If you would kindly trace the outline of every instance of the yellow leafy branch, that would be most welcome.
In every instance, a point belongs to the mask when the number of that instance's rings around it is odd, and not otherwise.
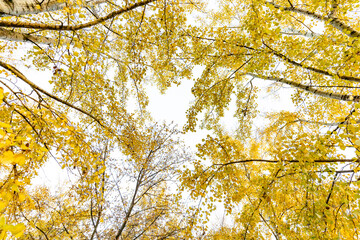
[[[21,72],[11,65],[4,62],[0,60],[0,66],[9,71],[22,80],[30,86],[35,90],[40,92],[57,101],[80,112],[90,117],[100,125],[106,129],[108,129],[100,120],[91,114],[84,110],[78,107],[77,107],[70,103],[52,94],[41,88],[32,82],[24,76]]]
[[[353,38],[356,37],[360,37],[360,32],[345,24],[338,19],[332,16],[331,12],[329,16],[323,16],[310,11],[298,8],[291,6],[292,7],[287,7],[281,6],[272,2],[266,2],[269,4],[278,9],[281,9],[285,11],[290,11],[296,13],[302,14],[321,21],[327,22],[332,26],[348,36]]]
[[[241,159],[243,160],[232,161],[225,163],[221,163],[213,164],[213,166],[224,166],[236,164],[241,163],[259,162],[264,163],[278,163],[282,162],[287,163],[293,163],[306,162],[301,160],[296,159],[292,160],[279,160],[259,159]],[[353,159],[320,159],[316,160],[312,160],[311,162],[316,163],[352,163],[357,161],[359,160]]]
[[[352,76],[341,75],[337,73],[333,73],[320,69],[315,68],[310,66],[307,66],[301,63],[299,63],[293,60],[281,53],[273,49],[265,43],[263,42],[264,45],[277,57],[285,61],[294,65],[295,66],[303,68],[314,72],[328,76],[333,77],[337,76],[338,77],[341,79],[350,81],[355,82],[360,82],[360,78],[359,78]]]

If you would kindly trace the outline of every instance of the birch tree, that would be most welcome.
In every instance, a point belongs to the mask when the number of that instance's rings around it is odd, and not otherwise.
[[[148,101],[145,92],[150,72],[162,91],[177,81],[177,77],[190,75],[180,67],[185,64],[176,59],[178,47],[184,43],[176,37],[178,27],[185,22],[186,7],[176,1],[146,1],[1,1],[0,6],[1,72],[0,89],[1,108],[0,121],[0,131],[1,199],[0,238],[12,237],[26,239],[48,239],[57,238],[84,239],[165,238],[180,236],[180,229],[184,227],[184,217],[176,200],[174,190],[170,191],[171,182],[176,180],[178,166],[189,159],[175,138],[176,130],[151,122],[145,107]],[[34,188],[32,181],[48,161],[54,161],[70,175],[70,181],[56,194],[45,187]],[[41,83],[37,74],[44,71],[51,74],[51,79],[41,79],[47,86]],[[138,107],[134,110],[128,110],[128,99],[134,99]]]
[[[219,1],[219,9],[208,14],[201,33],[195,28],[189,29],[186,34],[192,43],[192,50],[187,53],[194,58],[194,63],[204,64],[205,68],[200,78],[196,79],[192,91],[196,99],[188,111],[188,123],[186,130],[194,131],[201,120],[201,126],[215,130],[198,147],[198,160],[194,162],[195,169],[184,172],[183,183],[190,189],[194,189],[192,197],[201,199],[210,210],[215,208],[214,202],[224,202],[227,214],[231,216],[234,224],[210,231],[207,235],[209,239],[217,239],[222,236],[244,239],[359,239],[358,227],[359,159],[358,119],[359,111],[359,50],[358,41],[359,33],[358,18],[359,1],[306,1],[286,0],[260,1]],[[292,102],[296,110],[267,114],[269,123],[254,135],[252,121],[259,113],[255,106],[260,81],[275,83],[269,89],[284,88],[292,89]],[[237,108],[234,115],[238,120],[237,130],[231,131],[220,123],[231,102],[234,98]]]
[[[2,170],[0,236],[49,239],[59,236],[76,239],[199,238],[217,239],[221,237],[245,239],[357,239],[359,220],[358,196],[359,98],[359,50],[358,1],[276,0],[272,1],[258,0],[218,1],[219,9],[210,12],[204,7],[208,1],[146,1],[43,1],[3,1],[0,5],[1,73],[0,156]],[[200,202],[189,208],[184,207],[169,188],[182,168],[179,164],[188,161],[189,157],[174,136],[176,131],[151,122],[151,114],[147,110],[147,87],[152,83],[163,93],[170,87],[178,85],[186,78],[194,82],[192,93],[195,99],[189,106],[184,133],[204,128],[211,132],[199,145],[191,166],[181,172],[181,189]],[[266,114],[266,124],[256,133],[252,122],[259,114],[256,103],[259,92],[258,81],[275,83],[268,89],[292,88],[292,102],[296,110]],[[43,165],[53,158],[72,175],[74,180],[66,190],[56,196],[44,188],[30,191],[31,181]],[[208,230],[210,212],[215,209],[217,200],[224,205],[234,224]],[[237,128],[231,131],[221,121],[234,99]],[[33,72],[52,72],[51,79],[46,80],[50,87],[43,86]],[[205,12],[203,21],[189,22],[186,18],[194,16]],[[196,66],[203,69],[200,78],[192,79],[192,70]]]

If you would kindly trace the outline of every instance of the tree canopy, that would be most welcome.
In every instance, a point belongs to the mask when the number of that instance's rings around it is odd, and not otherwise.
[[[0,150],[0,239],[298,239],[358,239],[360,220],[359,130],[360,94],[360,51],[359,0],[244,0],[200,1],[164,0],[89,0],[65,1],[1,0],[0,5]],[[193,81],[192,94],[195,100],[190,102],[186,114],[187,122],[181,129],[168,123],[155,123],[148,108],[150,91],[156,86],[162,94],[170,87],[175,88],[186,80]],[[33,183],[39,172],[50,161],[55,161],[69,176],[70,180],[55,190]],[[285,89],[292,94],[282,111],[262,113],[257,104],[267,82],[266,90],[274,94],[279,89]],[[209,133],[192,153],[180,138],[204,128]],[[231,222],[224,224],[214,222],[211,213],[221,204]],[[231,129],[226,123],[231,109],[237,126]],[[48,79],[40,79],[42,71],[48,73]],[[259,129],[254,127],[256,120],[263,123]],[[195,77],[195,71],[201,71],[200,77]],[[287,106],[293,104],[293,112]]]

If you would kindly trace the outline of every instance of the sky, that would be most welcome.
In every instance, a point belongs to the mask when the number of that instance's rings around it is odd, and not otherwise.
[[[168,89],[165,94],[161,94],[159,90],[154,86],[147,86],[149,98],[149,104],[148,109],[151,113],[154,120],[159,123],[171,123],[176,124],[180,130],[186,122],[186,111],[194,99],[191,93],[191,89],[194,83],[192,80],[182,79],[180,86],[173,86]],[[257,101],[258,109],[262,114],[257,117],[254,122],[255,128],[260,128],[265,125],[266,119],[264,118],[266,113],[283,110],[290,110],[294,108],[291,102],[291,94],[294,91],[290,88],[280,88],[275,92],[266,92],[267,87],[275,83],[263,81],[259,79],[255,79],[253,84],[262,89],[259,93]],[[72,177],[57,164],[55,160],[50,160],[40,171],[39,175],[34,181],[34,183],[45,184],[54,190],[64,182]],[[52,75],[51,71],[38,72],[24,67],[18,70],[27,73],[28,78],[46,90],[51,92],[51,86],[48,82]],[[195,152],[196,148],[195,145],[201,142],[210,132],[206,130],[199,129],[195,132],[189,132],[181,138],[191,151]],[[222,122],[227,128],[227,130],[235,129],[237,120],[233,115],[235,111],[235,101],[232,101],[227,112]],[[194,79],[200,77],[201,73],[201,67],[194,67]]]
[[[160,91],[154,86],[148,86],[149,104],[148,108],[150,111],[154,120],[159,123],[163,122],[176,124],[180,130],[186,122],[186,111],[194,99],[191,93],[191,89],[194,83],[192,80],[182,79],[180,86],[173,86],[168,89],[165,94],[160,94]],[[276,92],[267,92],[266,88],[274,83],[255,79],[254,84],[262,89],[258,96],[257,102],[260,112],[265,113],[276,111],[293,109],[290,97],[293,90],[289,88],[281,88]],[[44,185],[48,187],[52,193],[56,193],[66,182],[74,178],[70,173],[62,169],[54,159],[50,158],[50,160],[40,169],[39,174],[32,182],[36,185]],[[51,86],[48,81],[51,79],[52,71],[38,72],[24,67],[19,70],[25,73],[29,79],[51,93]],[[181,138],[191,151],[195,152],[196,148],[195,146],[211,132],[199,129],[197,132],[189,132]],[[235,105],[233,100],[222,122],[230,130],[235,128],[237,120],[233,116],[235,109]],[[218,209],[212,216],[212,224],[215,225],[223,222],[227,223],[231,222],[228,218],[224,218],[224,208],[218,203]],[[265,115],[260,115],[254,122],[256,128],[260,128],[265,125]],[[193,79],[200,77],[202,67],[197,65],[194,69]],[[211,3],[208,8],[214,8],[217,6]],[[190,22],[195,20],[190,18]]]

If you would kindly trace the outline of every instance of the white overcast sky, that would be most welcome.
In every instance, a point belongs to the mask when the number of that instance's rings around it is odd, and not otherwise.
[[[181,130],[186,121],[186,111],[194,98],[191,93],[191,89],[193,85],[194,81],[184,79],[179,86],[174,86],[168,89],[166,94],[162,95],[155,87],[149,85],[149,108],[155,121],[160,123],[164,122],[177,124]],[[261,91],[257,101],[260,112],[265,113],[282,110],[291,110],[292,106],[290,97],[293,90],[281,88],[276,94],[272,93],[268,93],[265,91]],[[66,171],[62,170],[54,160],[50,160],[40,171],[39,176],[32,182],[47,185],[54,191],[57,187],[63,185],[62,183],[70,178]],[[18,69],[23,71],[29,79],[50,92],[52,88],[48,82],[51,78],[52,72],[37,72],[23,67]],[[185,144],[195,151],[195,145],[200,142],[209,132],[204,130],[200,130],[194,133],[187,133],[183,138]],[[234,103],[222,122],[226,125],[228,130],[234,129],[236,125],[236,121],[233,115],[235,108]],[[272,82],[266,82],[259,80],[254,80],[254,84],[264,89]],[[265,119],[261,115],[255,122],[255,126],[261,128],[264,124]],[[201,67],[195,67],[194,78],[195,79],[201,76]],[[216,5],[210,4],[210,8],[216,8]],[[23,52],[20,56],[24,54]]]

